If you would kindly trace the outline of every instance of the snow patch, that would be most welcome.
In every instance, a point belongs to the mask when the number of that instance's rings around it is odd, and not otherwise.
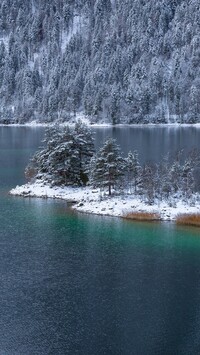
[[[72,37],[78,33],[81,29],[83,22],[83,16],[77,15],[75,15],[73,19],[73,24],[70,28],[69,31],[63,31],[62,35],[61,48],[62,54],[65,50],[67,45],[70,41]]]
[[[33,0],[31,1],[32,13],[34,14],[36,11],[35,5]]]
[[[6,51],[8,51],[9,40],[9,36],[2,36],[4,37],[0,37],[0,42],[3,42],[5,46]]]
[[[38,53],[34,53],[33,60],[29,60],[29,63],[28,64],[31,70],[33,71],[35,63],[35,62],[39,56],[39,54]]]

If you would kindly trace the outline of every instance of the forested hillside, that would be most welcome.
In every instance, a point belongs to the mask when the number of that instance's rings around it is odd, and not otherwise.
[[[81,112],[89,116],[92,122],[104,121],[113,123],[128,122],[132,123],[153,122],[200,122],[200,5],[198,0],[80,0],[2,0],[0,7],[0,120],[24,122],[36,119],[42,121],[67,121],[77,113]]]

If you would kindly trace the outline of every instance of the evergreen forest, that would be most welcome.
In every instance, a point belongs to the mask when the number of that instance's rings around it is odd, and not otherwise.
[[[2,0],[0,6],[0,121],[6,123],[17,122],[22,123],[34,120],[42,122],[69,122],[79,113],[88,116],[91,122],[125,123],[191,123],[200,122],[200,36],[200,4],[198,0],[62,0]]]

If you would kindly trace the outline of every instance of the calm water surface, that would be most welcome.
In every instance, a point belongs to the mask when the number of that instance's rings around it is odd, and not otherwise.
[[[187,355],[200,354],[200,230],[193,228],[176,227],[171,223],[155,224],[132,223],[115,218],[82,215],[70,212],[66,202],[36,199],[25,199],[9,196],[8,192],[11,187],[24,182],[23,170],[29,158],[39,145],[43,136],[43,129],[0,127],[0,319],[0,355],[44,355],[49,354],[118,355]],[[123,141],[123,149],[125,153],[130,149],[138,149],[143,160],[158,160],[169,148],[173,151],[183,147],[189,150],[193,147],[199,148],[200,131],[196,129],[181,129],[175,130],[161,129],[121,128],[96,130],[96,146],[100,145],[107,136],[113,134],[119,143]]]

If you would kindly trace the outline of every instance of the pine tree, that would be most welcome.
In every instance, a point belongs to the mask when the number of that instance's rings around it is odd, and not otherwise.
[[[191,160],[191,157],[188,157],[185,161],[182,170],[182,184],[181,189],[183,194],[186,198],[188,200],[192,195],[193,192],[194,194],[195,185],[194,172],[194,168],[195,162]]]
[[[135,193],[137,190],[137,186],[138,186],[140,182],[141,168],[140,163],[139,165],[138,155],[137,151],[132,152],[134,153],[130,152],[129,151],[128,156],[126,159],[126,165],[127,177],[128,185],[130,186],[130,190],[132,190],[132,185],[133,183]]]
[[[155,196],[155,166],[149,164],[145,164],[142,171],[142,187],[144,196],[146,197],[148,202],[150,205],[153,204]]]
[[[172,165],[169,172],[169,178],[170,184],[172,188],[172,190],[175,194],[179,191],[181,190],[182,178],[181,180],[182,172],[182,166],[181,166],[179,161],[177,159]]]
[[[74,185],[78,186],[85,185],[88,180],[88,173],[90,160],[94,152],[94,146],[92,134],[88,127],[80,122],[78,122],[74,128],[67,127],[63,127],[56,125],[47,129],[44,141],[44,148],[40,150],[35,154],[26,170],[26,176],[31,177],[35,174],[35,178],[41,178],[54,185]]]
[[[91,164],[90,181],[93,186],[103,188],[108,188],[109,195],[111,195],[112,189],[118,186],[121,179],[125,173],[125,159],[122,158],[120,150],[114,139],[111,138],[106,141],[104,145],[97,154],[92,160]]]
[[[170,166],[169,159],[169,155],[167,154],[157,166],[157,181],[156,192],[158,199],[162,200],[164,198],[168,199],[171,191],[171,187],[169,179],[169,174]]]

